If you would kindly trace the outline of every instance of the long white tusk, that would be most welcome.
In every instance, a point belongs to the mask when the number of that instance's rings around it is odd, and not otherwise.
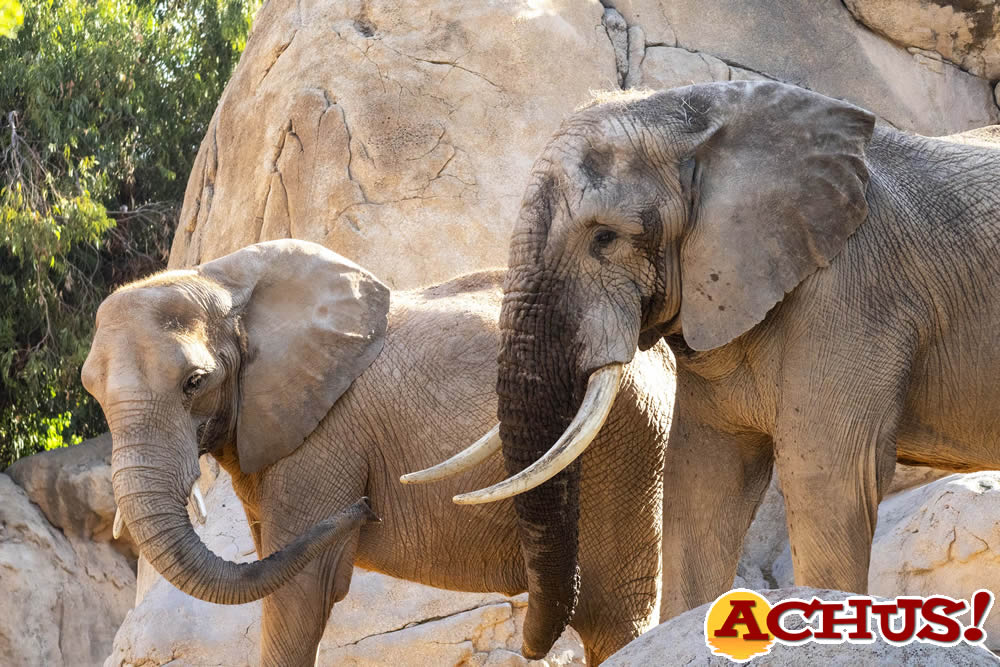
[[[529,467],[503,481],[488,488],[455,496],[452,501],[459,504],[479,504],[505,499],[535,488],[560,472],[582,454],[599,432],[609,414],[617,393],[624,368],[622,364],[610,364],[599,369],[591,374],[585,396],[575,417],[561,437],[545,454]]]
[[[124,526],[124,520],[120,508],[116,508],[116,511],[113,524],[112,533],[114,539],[119,539],[122,533]]]
[[[405,484],[430,482],[447,478],[473,468],[493,454],[500,450],[502,444],[499,434],[499,423],[485,435],[467,448],[446,460],[426,469],[402,475],[399,480]]]
[[[207,519],[207,511],[204,499],[196,481],[191,490],[190,497],[194,505],[196,516],[200,524],[204,524]]]

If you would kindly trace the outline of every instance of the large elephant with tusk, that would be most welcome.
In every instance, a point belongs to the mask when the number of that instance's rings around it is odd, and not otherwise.
[[[262,658],[265,665],[311,665],[333,604],[347,594],[353,565],[448,589],[516,594],[531,587],[510,502],[462,508],[449,502],[455,493],[500,482],[506,475],[495,436],[484,440],[473,455],[417,478],[449,479],[433,485],[400,485],[399,476],[448,457],[496,421],[495,384],[502,271],[471,274],[436,287],[392,294],[366,271],[315,243],[286,240],[254,245],[192,269],[162,273],[120,289],[100,306],[93,346],[83,371],[83,382],[102,404],[113,435],[113,481],[121,515],[145,556],[162,575],[181,590],[210,602],[239,603],[263,597]],[[588,474],[578,493],[585,517],[581,522],[578,612],[572,623],[584,642],[589,664],[597,664],[657,622],[660,596],[662,465],[672,403],[673,359],[664,345],[638,356],[623,372],[619,399],[582,463]],[[185,507],[196,478],[199,453],[213,454],[230,475],[242,502],[261,561],[236,566],[209,553],[192,529]],[[382,521],[374,524],[362,495]],[[204,510],[195,491],[195,514]]]
[[[621,366],[665,338],[677,358],[677,401],[664,473],[664,618],[712,600],[731,586],[745,534],[776,468],[783,488],[796,584],[864,593],[879,501],[891,482],[896,461],[956,471],[993,469],[1000,465],[997,332],[1000,327],[1000,153],[987,132],[938,139],[910,135],[877,123],[873,114],[845,102],[776,82],[732,82],[611,95],[567,118],[535,163],[512,238],[502,311],[498,382],[500,437],[511,480],[460,499],[480,503],[514,494],[532,597],[524,638],[526,655],[542,656],[575,612],[579,487],[588,481],[578,461],[560,470],[585,444],[571,432],[589,432],[613,399]]]

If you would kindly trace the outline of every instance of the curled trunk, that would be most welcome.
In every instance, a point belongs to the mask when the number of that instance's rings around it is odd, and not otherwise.
[[[558,310],[544,307],[544,300],[560,293],[553,280],[534,274],[522,279],[513,268],[509,274],[501,315],[502,343],[499,359],[498,385],[500,432],[508,474],[516,474],[533,463],[555,443],[571,421],[582,398],[586,378],[575,377],[572,341],[561,340],[563,333],[571,330]],[[533,659],[543,658],[570,621],[575,610],[579,588],[579,577],[577,560],[580,462],[576,461],[547,482],[514,498],[523,555],[528,572],[529,602],[523,633],[523,655]]]
[[[334,516],[320,522],[283,549],[259,561],[240,564],[222,559],[206,547],[191,525],[186,508],[188,493],[198,476],[197,459],[194,455],[178,457],[172,448],[143,443],[116,444],[112,458],[114,490],[120,511],[141,552],[159,573],[181,591],[205,601],[221,604],[242,604],[262,598],[275,591],[301,571],[311,560],[332,545],[347,538],[366,521],[377,520],[364,498]]]

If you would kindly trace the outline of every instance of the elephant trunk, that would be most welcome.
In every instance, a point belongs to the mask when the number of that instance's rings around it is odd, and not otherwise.
[[[562,332],[569,331],[556,309],[542,307],[545,298],[558,293],[558,288],[543,292],[544,278],[518,278],[516,268],[509,273],[500,320],[502,336],[497,387],[499,401],[498,412],[504,457],[508,474],[516,474],[532,464],[550,449],[570,423],[582,398],[586,379],[576,373],[571,342],[559,340]],[[523,655],[532,659],[543,658],[568,624],[575,610],[579,588],[579,578],[577,561],[580,464],[578,459],[543,484],[514,497],[522,551],[528,575],[529,603],[523,631]]]
[[[194,442],[179,446],[170,446],[170,437],[149,441],[123,437],[125,432],[136,429],[111,429],[114,442],[112,461],[114,490],[119,509],[140,551],[160,574],[181,591],[199,599],[218,604],[241,604],[260,599],[275,591],[301,571],[311,560],[330,546],[346,538],[364,523],[377,518],[363,499],[336,515],[318,523],[283,549],[260,561],[238,564],[221,558],[208,549],[194,530],[186,510],[188,494],[199,474]]]

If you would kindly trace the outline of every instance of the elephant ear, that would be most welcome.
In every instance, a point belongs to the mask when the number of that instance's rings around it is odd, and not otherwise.
[[[829,264],[867,215],[865,193],[869,177],[863,156],[874,129],[875,116],[859,108],[797,87],[773,82],[743,82],[690,87],[671,92],[680,96],[678,108],[692,138],[696,165],[691,228],[681,247],[681,322],[686,343],[695,350],[709,350],[729,342],[759,323],[770,309],[806,277]]]
[[[287,239],[252,245],[201,266],[200,273],[230,289],[235,308],[242,308],[242,323],[248,342],[237,423],[237,448],[242,472],[250,474],[293,452],[315,428],[337,400],[380,353],[384,342],[390,297],[388,288],[361,267],[318,244]]]

